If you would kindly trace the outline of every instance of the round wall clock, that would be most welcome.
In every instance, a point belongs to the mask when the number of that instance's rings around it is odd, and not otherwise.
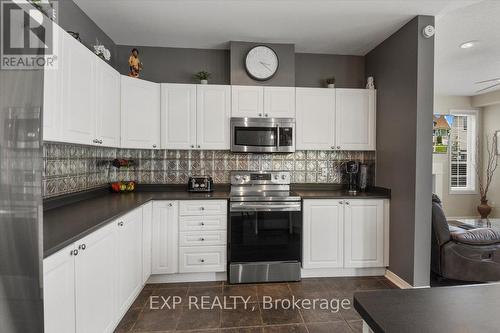
[[[278,57],[274,50],[267,46],[259,45],[261,46],[256,46],[249,50],[246,56],[245,63],[246,69],[248,73],[253,79],[261,81],[267,80],[274,76],[277,71],[279,63]]]

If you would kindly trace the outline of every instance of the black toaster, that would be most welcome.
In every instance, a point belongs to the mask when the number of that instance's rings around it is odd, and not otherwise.
[[[212,192],[213,190],[213,181],[212,177],[204,175],[200,176],[193,176],[189,177],[188,186],[188,191],[191,192]]]

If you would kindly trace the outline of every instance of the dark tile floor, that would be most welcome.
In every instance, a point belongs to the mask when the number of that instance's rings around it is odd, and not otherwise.
[[[283,283],[240,285],[229,285],[223,282],[152,284],[146,285],[114,332],[163,332],[230,333],[309,333],[336,332],[362,332],[362,320],[352,306],[353,293],[357,291],[398,288],[383,277],[361,277],[359,278],[324,278],[304,279],[300,282],[292,283]],[[349,299],[351,309],[344,309],[340,306],[338,312],[332,311],[332,307],[326,309],[318,302],[315,309],[289,309],[286,301],[270,308],[264,297],[270,297],[274,300],[310,299],[312,303],[314,299],[340,300]],[[215,307],[211,306],[216,299],[221,301]],[[173,305],[174,299],[179,304]],[[331,306],[336,307],[335,300]],[[222,302],[226,299],[226,307]],[[189,303],[190,298],[193,302]]]

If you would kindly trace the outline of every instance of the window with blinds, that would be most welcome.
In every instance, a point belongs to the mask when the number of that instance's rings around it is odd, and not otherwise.
[[[450,191],[467,193],[476,191],[475,177],[476,149],[476,141],[477,133],[476,120],[477,116],[476,112],[458,113],[454,113],[454,119],[451,128],[450,139],[451,143],[450,156]]]

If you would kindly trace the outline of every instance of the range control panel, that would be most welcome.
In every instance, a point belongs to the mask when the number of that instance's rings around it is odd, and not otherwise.
[[[290,172],[286,171],[235,171],[231,173],[231,185],[238,185],[265,184],[290,185],[291,179]]]

